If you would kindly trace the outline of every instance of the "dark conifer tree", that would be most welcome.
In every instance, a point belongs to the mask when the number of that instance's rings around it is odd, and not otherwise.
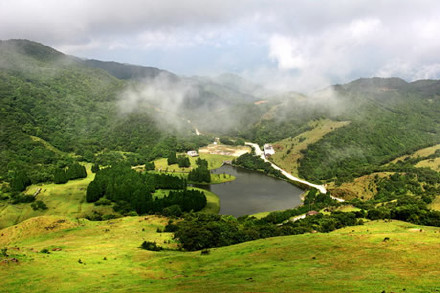
[[[97,173],[100,169],[99,165],[98,163],[94,163],[91,168],[91,170],[93,173]]]
[[[27,186],[31,184],[31,182],[27,175],[24,171],[19,171],[14,174],[14,176],[11,181],[11,186],[12,190],[21,192],[21,191],[25,190]]]
[[[62,168],[56,168],[54,172],[54,183],[59,184],[63,184],[67,182],[68,180],[66,173],[66,171]]]
[[[168,166],[169,165],[170,165],[178,163],[177,156],[176,157],[176,152],[171,151],[167,159]]]

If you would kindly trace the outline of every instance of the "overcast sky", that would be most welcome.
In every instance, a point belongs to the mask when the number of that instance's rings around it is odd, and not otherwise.
[[[24,38],[50,45],[63,52],[81,57],[159,67],[179,74],[190,75],[213,75],[224,72],[238,73],[254,80],[264,81],[273,87],[304,90],[322,86],[329,83],[344,83],[360,77],[385,76],[399,76],[409,81],[419,79],[440,78],[440,1],[436,0],[320,0],[296,1],[252,0],[50,0],[0,0],[0,39]]]

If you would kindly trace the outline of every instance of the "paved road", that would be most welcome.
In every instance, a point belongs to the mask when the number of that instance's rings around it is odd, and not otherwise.
[[[285,176],[289,179],[309,186],[317,189],[322,193],[327,193],[325,186],[321,185],[314,184],[307,181],[294,176],[265,158],[264,153],[261,149],[258,144],[253,143],[249,142],[247,142],[244,144],[251,146],[255,149],[255,154],[260,157],[265,161],[270,163],[274,169],[278,170]],[[331,198],[336,200],[340,202],[342,202],[345,200],[331,196]]]

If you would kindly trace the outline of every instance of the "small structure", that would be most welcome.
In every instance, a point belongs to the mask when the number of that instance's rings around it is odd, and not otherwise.
[[[188,151],[187,154],[188,155],[192,157],[196,157],[199,156],[198,152],[194,150],[190,150],[192,151]]]
[[[275,152],[271,144],[265,144],[264,147],[264,153],[265,157],[268,157],[274,154],[275,154]]]

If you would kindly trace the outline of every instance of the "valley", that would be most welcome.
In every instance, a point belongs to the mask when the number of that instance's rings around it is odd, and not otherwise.
[[[408,81],[398,78],[363,78],[305,94],[269,90],[233,74],[224,74],[218,77],[183,76],[158,68],[82,59],[64,54],[50,47],[27,40],[0,41],[0,250],[0,279],[6,292],[125,292],[129,291],[182,292],[433,292],[439,291],[437,262],[440,242],[440,80]],[[274,147],[266,157],[262,150],[267,143]]]

